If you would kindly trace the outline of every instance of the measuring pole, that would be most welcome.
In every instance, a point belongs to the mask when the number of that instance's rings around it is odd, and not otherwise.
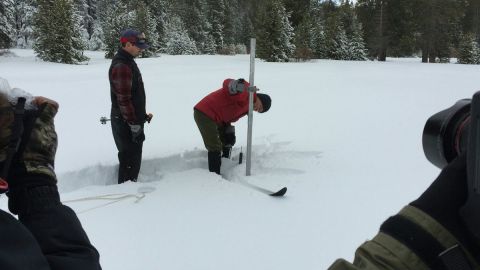
[[[254,96],[253,95],[256,88],[254,83],[255,61],[255,55],[256,39],[251,37],[250,46],[250,75],[249,79],[250,87],[248,88],[249,92],[249,99],[248,122],[247,144],[246,163],[246,176],[251,176],[251,161],[252,139],[253,117],[253,100]]]

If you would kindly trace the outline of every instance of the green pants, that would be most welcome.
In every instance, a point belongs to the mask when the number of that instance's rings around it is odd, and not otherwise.
[[[222,152],[223,144],[224,146],[223,140],[225,128],[223,125],[218,124],[203,113],[195,109],[194,110],[194,118],[200,132],[206,148],[209,152]]]

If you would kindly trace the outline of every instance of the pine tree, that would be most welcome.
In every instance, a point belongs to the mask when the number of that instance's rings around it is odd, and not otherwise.
[[[86,0],[71,0],[73,4],[74,12],[74,16],[77,18],[81,37],[86,47],[87,50],[90,37],[90,35],[88,31],[87,32],[87,27],[86,23],[88,19],[87,8]]]
[[[311,46],[313,50],[314,57],[318,59],[327,59],[329,55],[328,53],[327,42],[325,34],[324,26],[322,22],[318,21],[314,27],[313,29],[312,36],[312,44]]]
[[[158,35],[156,31],[157,28],[156,21],[152,19],[152,16],[147,6],[143,2],[139,2],[136,6],[135,11],[133,15],[134,19],[133,28],[145,34],[146,37],[150,46],[150,48],[146,50],[142,53],[142,57],[149,57],[153,55],[159,51],[158,40]]]
[[[223,22],[225,21],[225,5],[224,0],[208,0],[208,19],[211,25],[210,34],[213,39],[215,46],[215,50],[216,52],[220,51],[223,47],[224,43],[224,26]]]
[[[190,4],[183,19],[186,28],[190,37],[195,41],[197,49],[201,53],[211,53],[211,43],[213,38],[210,34],[211,30],[211,25],[207,19],[205,10],[207,6],[205,0],[190,0],[189,3]]]
[[[386,60],[388,45],[390,41],[390,31],[392,24],[390,23],[392,20],[389,12],[390,0],[358,0],[356,7],[357,12],[360,21],[365,28],[365,37],[368,45],[369,55],[373,58],[377,59],[381,62]],[[398,20],[402,20],[402,18],[395,18]],[[409,0],[402,0],[407,1]]]
[[[310,16],[306,15],[302,21],[300,22],[295,30],[295,34],[294,43],[296,48],[295,50],[294,57],[298,60],[306,61],[312,58],[313,56],[312,43],[313,45],[312,38],[313,28]]]
[[[249,51],[250,41],[251,38],[255,37],[254,25],[256,16],[257,7],[262,3],[261,1],[241,0],[224,0],[226,8],[225,9],[224,32],[224,46],[222,54],[234,54],[239,52],[230,50],[233,48],[237,48],[245,46]]]
[[[318,59],[324,59],[328,58],[327,40],[325,34],[325,24],[324,17],[325,17],[323,8],[322,4],[317,1],[313,0],[311,2],[312,33],[311,36],[311,43],[310,47],[312,48],[314,57]]]
[[[347,35],[349,38],[352,34],[354,30],[355,18],[355,14],[352,3],[348,0],[345,0],[340,3],[335,13],[339,16],[339,18]]]
[[[420,0],[414,11],[417,19],[419,36],[419,41],[421,45],[422,53],[422,62],[427,63],[444,62],[448,62],[449,60],[451,48],[455,46],[455,44],[459,38],[457,33],[461,32],[459,28],[462,16],[463,16],[464,12],[461,7],[463,1],[449,0]]]
[[[345,60],[349,59],[349,44],[347,36],[339,17],[335,14],[326,19],[325,32],[326,47],[327,57],[330,59],[341,60]]]
[[[203,45],[203,53],[212,55],[216,53],[217,47],[213,36],[209,33],[208,33],[206,37],[206,39]]]
[[[156,43],[159,51],[160,49],[165,47],[165,27],[167,18],[171,15],[171,4],[166,0],[148,0],[144,2],[146,3],[151,13],[153,21],[155,19],[157,39]],[[152,38],[150,37],[147,39],[152,40]]]
[[[287,62],[295,50],[295,46],[292,42],[294,37],[293,28],[289,21],[289,17],[283,4],[280,0],[267,0],[263,7],[259,12],[257,27],[257,39],[258,47],[257,56],[267,61],[274,62]]]
[[[79,16],[81,17],[81,25],[84,30],[85,30],[86,34],[86,40],[90,40],[92,36],[94,33],[94,26],[95,22],[97,19],[97,0],[74,0],[74,3]]]
[[[386,32],[388,43],[387,45],[388,49],[388,55],[394,57],[408,57],[414,55],[416,52],[416,45],[417,47],[416,37],[418,34],[416,22],[413,10],[417,0],[389,0],[387,6],[386,4],[387,22],[388,28]]]
[[[120,45],[119,39],[122,32],[127,29],[132,27],[128,23],[133,21],[133,14],[128,12],[126,5],[117,2],[117,4],[109,6],[104,10],[105,16],[102,26],[104,38],[105,50],[105,58],[113,58]]]
[[[286,10],[291,13],[290,22],[291,20],[292,25],[295,29],[301,24],[305,21],[305,17],[311,10],[311,5],[310,0],[283,0]]]
[[[464,19],[463,20],[463,28],[464,32],[468,32],[473,33],[477,41],[480,41],[480,1],[478,0],[467,0],[466,6],[464,7],[465,15]]]
[[[342,60],[350,60],[350,51],[348,38],[345,31],[341,25],[339,25],[336,31],[336,35],[335,35],[332,43],[330,43],[334,46],[330,47],[330,53],[331,59]]]
[[[103,41],[104,39],[103,29],[98,21],[95,21],[93,28],[93,33],[89,40],[88,39],[87,46],[89,50],[97,51],[95,50],[101,50],[105,48],[105,45]]]
[[[82,54],[86,46],[82,41],[80,30],[80,23],[79,18],[75,16],[73,5],[70,0],[58,0],[54,1],[44,0],[37,0],[38,8],[38,12],[34,18],[34,28],[35,42],[33,48],[38,57],[45,61],[71,64],[75,64],[89,60]]]
[[[14,23],[15,23],[13,15],[14,7],[14,2],[11,0],[5,0],[0,3],[0,49],[9,49],[12,45],[15,33]]]
[[[14,46],[21,48],[31,48],[33,41],[33,17],[36,12],[36,6],[34,6],[34,0],[14,0],[14,4],[15,26],[15,31]]]
[[[349,38],[349,42],[348,46],[349,50],[349,55],[348,60],[366,60],[367,58],[367,51],[362,35],[361,26],[358,22],[355,15],[353,15],[351,23],[351,33]]]
[[[476,41],[475,34],[471,33],[468,33],[463,36],[461,40],[459,48],[458,63],[463,64],[480,64],[480,50],[478,42]]]
[[[180,55],[199,54],[197,49],[194,41],[189,37],[188,32],[180,18],[177,16],[173,16],[166,22],[165,37],[165,47],[161,50],[167,54],[176,55]]]
[[[98,22],[103,23],[106,19],[107,21],[108,10],[111,8],[112,4],[116,4],[116,0],[114,0],[114,2],[111,1],[113,0],[97,0],[96,7],[96,17]]]
[[[224,27],[223,34],[224,36],[223,49],[229,45],[233,45],[237,43],[239,38],[237,34],[239,31],[239,25],[241,24],[239,21],[243,15],[242,16],[241,10],[239,6],[238,1],[234,0],[225,0],[225,11],[223,23]]]
[[[241,16],[242,20],[241,18],[239,33],[237,34],[238,38],[238,42],[236,42],[241,44],[239,45],[244,45],[247,49],[248,47],[247,53],[249,50],[250,42],[251,38],[255,36],[254,26],[251,18],[248,12],[244,11],[243,15]]]

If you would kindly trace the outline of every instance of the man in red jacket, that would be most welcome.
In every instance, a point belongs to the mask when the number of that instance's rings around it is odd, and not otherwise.
[[[209,171],[220,174],[221,157],[229,157],[232,146],[235,144],[235,130],[231,123],[236,121],[248,113],[249,105],[249,83],[243,79],[233,80],[235,79],[225,79],[222,88],[209,94],[194,106],[194,118],[202,136],[205,146],[208,151],[208,159]],[[271,105],[271,99],[267,94],[254,93],[254,111],[261,113],[268,111]]]

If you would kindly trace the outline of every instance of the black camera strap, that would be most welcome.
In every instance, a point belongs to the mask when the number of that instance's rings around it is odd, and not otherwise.
[[[8,184],[7,179],[11,164],[12,161],[19,148],[24,130],[23,122],[25,113],[25,105],[26,99],[23,97],[19,97],[17,101],[14,111],[14,120],[12,126],[12,132],[6,154],[6,158],[3,165],[3,169],[0,176],[0,193],[5,193],[8,189]]]
[[[394,238],[406,246],[420,258],[430,269],[437,270],[472,270],[468,259],[460,245],[454,245],[450,247],[445,247],[429,233],[412,221],[405,217],[400,215],[396,215],[386,220],[381,226],[380,231]]]

